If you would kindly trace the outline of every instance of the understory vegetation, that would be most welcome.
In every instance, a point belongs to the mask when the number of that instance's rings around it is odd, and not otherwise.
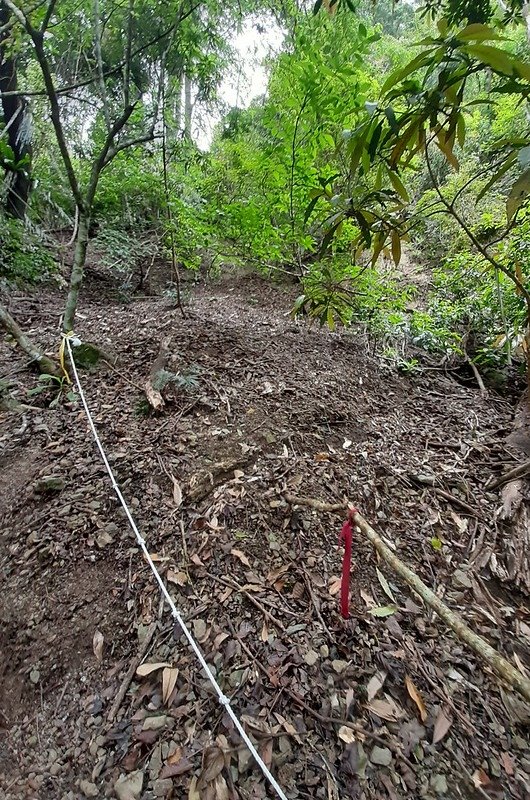
[[[528,352],[530,219],[526,203],[530,180],[528,101],[530,78],[527,31],[519,7],[429,2],[417,12],[409,3],[317,2],[314,8],[253,3],[218,6],[208,1],[197,5],[97,1],[93,4],[45,3],[36,8],[9,0],[0,3],[0,84],[4,116],[0,132],[0,160],[5,171],[0,230],[0,268],[3,287],[44,280],[69,281],[64,327],[72,330],[88,252],[96,253],[97,269],[113,279],[123,299],[151,289],[185,303],[181,280],[216,276],[239,267],[255,270],[270,280],[294,282],[301,287],[292,313],[305,314],[330,327],[360,323],[372,333],[384,359],[404,370],[418,370],[422,363],[458,366],[470,363],[502,382],[524,374]],[[261,37],[270,23],[282,34],[282,45],[267,59],[268,88],[243,107],[220,102],[219,90],[235,56],[230,32],[244,20],[251,20],[253,35]],[[210,142],[198,144],[201,119],[219,117]]]

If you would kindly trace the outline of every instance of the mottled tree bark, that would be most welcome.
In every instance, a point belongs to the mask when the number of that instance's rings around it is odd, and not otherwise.
[[[31,136],[31,118],[27,101],[23,96],[15,95],[6,96],[4,92],[17,92],[17,77],[16,60],[9,52],[8,42],[10,30],[0,33],[0,92],[5,133],[5,139],[13,151],[15,164],[25,158],[27,162],[22,168],[14,169],[4,165],[7,187],[6,212],[19,219],[25,219],[31,185],[31,177],[30,166],[32,153]],[[0,29],[7,25],[11,13],[4,2],[0,0]]]

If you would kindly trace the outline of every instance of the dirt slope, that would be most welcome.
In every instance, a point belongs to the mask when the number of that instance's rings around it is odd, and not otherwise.
[[[382,367],[356,331],[333,333],[295,323],[289,318],[290,293],[247,277],[197,290],[186,320],[155,298],[118,306],[92,290],[80,309],[78,334],[118,355],[117,367],[82,373],[88,400],[119,482],[159,568],[221,683],[289,798],[530,797],[529,713],[376,558],[368,542],[355,541],[350,620],[338,615],[341,515],[321,514],[285,503],[285,491],[332,501],[351,498],[434,590],[522,669],[530,669],[530,610],[527,598],[510,585],[489,580],[488,562],[503,559],[502,532],[495,521],[500,496],[484,491],[485,480],[508,459],[502,444],[511,424],[511,409],[499,399],[485,400],[441,375],[402,376]],[[272,798],[167,612],[115,498],[79,405],[66,402],[48,409],[53,394],[27,398],[25,391],[36,384],[10,343],[0,342],[0,375],[11,374],[15,396],[42,408],[1,417],[0,655],[0,797],[67,800],[83,797]],[[167,406],[162,415],[147,414],[142,389],[162,337],[172,334],[170,369],[184,379],[166,390]],[[62,298],[50,294],[13,300],[13,311],[53,352]],[[166,663],[164,692],[162,668],[132,680],[112,722],[108,713],[149,631],[146,663]],[[94,647],[95,632],[103,635],[102,653]]]

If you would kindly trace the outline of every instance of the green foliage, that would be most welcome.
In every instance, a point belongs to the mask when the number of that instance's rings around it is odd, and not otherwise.
[[[67,400],[75,405],[79,399],[77,393],[70,388],[70,384],[66,376],[59,377],[49,374],[44,373],[38,376],[38,384],[34,388],[27,390],[26,394],[30,397],[32,396],[43,395],[49,399],[48,405],[49,409],[58,406],[61,400]]]
[[[57,266],[49,248],[45,246],[43,240],[20,221],[0,213],[0,278],[9,283],[25,282],[32,283],[45,279],[55,271]]]

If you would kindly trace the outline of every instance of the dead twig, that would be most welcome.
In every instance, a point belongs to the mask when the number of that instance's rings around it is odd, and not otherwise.
[[[479,512],[474,507],[447,491],[438,487],[434,487],[434,491],[441,497],[442,497],[471,516],[481,519],[482,518]]]
[[[329,640],[333,640],[333,637],[322,616],[320,609],[320,602],[311,585],[311,581],[310,577],[304,568],[302,566],[301,570],[307,590],[309,594],[318,619]]]
[[[141,647],[137,655],[131,663],[123,679],[115,699],[108,713],[107,718],[108,722],[113,722],[119,710],[138,667],[148,651],[156,630],[158,626],[158,622],[152,622],[148,629]]]
[[[265,617],[283,632],[287,632],[282,622],[269,612],[260,602],[241,586],[234,581],[207,573],[208,577],[214,581],[223,584],[244,595],[249,601],[253,605],[264,614]]]
[[[521,464],[515,467],[502,475],[491,483],[487,483],[485,488],[491,491],[515,479],[525,476],[530,470],[530,458]]]

